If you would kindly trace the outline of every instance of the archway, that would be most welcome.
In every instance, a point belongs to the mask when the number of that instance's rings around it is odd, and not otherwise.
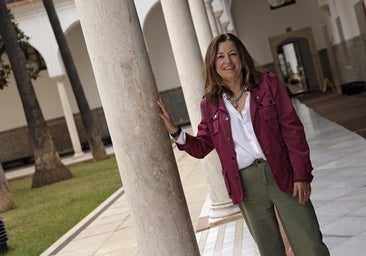
[[[322,84],[323,78],[320,62],[313,38],[311,28],[306,28],[295,31],[291,31],[287,33],[269,38],[272,53],[274,61],[275,68],[282,81],[287,85],[291,93],[295,94],[313,90],[319,90]]]

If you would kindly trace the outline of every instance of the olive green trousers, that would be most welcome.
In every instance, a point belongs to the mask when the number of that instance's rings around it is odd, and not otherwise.
[[[248,167],[239,170],[243,188],[244,196],[243,203],[239,205],[245,220],[252,235],[258,246],[261,256],[284,256],[286,254],[275,212],[276,209],[282,223],[285,232],[295,256],[326,256],[330,255],[327,247],[322,240],[322,236],[317,218],[312,204],[310,200],[304,205],[298,204],[298,197],[292,197],[292,194],[283,192],[279,189],[274,179],[269,166],[266,161],[259,159],[254,162]]]

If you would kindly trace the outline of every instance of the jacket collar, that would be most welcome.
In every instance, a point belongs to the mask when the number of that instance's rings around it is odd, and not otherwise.
[[[228,113],[228,111],[225,105],[224,100],[222,95],[220,95],[218,99],[218,109],[219,109],[227,113]]]

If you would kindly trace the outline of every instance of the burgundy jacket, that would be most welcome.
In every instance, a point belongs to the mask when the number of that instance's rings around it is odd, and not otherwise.
[[[258,87],[251,90],[250,97],[250,106],[251,118],[256,136],[265,155],[277,184],[282,191],[288,192],[292,192],[294,182],[301,181],[306,181],[311,182],[313,177],[311,173],[312,169],[309,153],[309,148],[306,140],[303,126],[294,109],[291,101],[283,85],[279,79],[275,74],[269,72],[265,72]],[[243,191],[239,175],[235,151],[232,136],[229,114],[225,106],[222,96],[218,98],[218,106],[211,103],[204,96],[201,102],[201,121],[198,127],[197,137],[187,134],[185,145],[177,145],[180,150],[184,150],[192,156],[198,158],[203,158],[215,148],[217,152],[222,166],[222,171],[228,193],[234,204],[242,203],[243,197]]]

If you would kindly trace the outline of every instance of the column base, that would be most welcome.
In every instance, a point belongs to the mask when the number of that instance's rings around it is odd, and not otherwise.
[[[212,205],[210,206],[209,215],[209,219],[208,220],[210,227],[216,226],[225,223],[229,222],[242,218],[242,215],[238,206],[233,204],[230,202],[231,203],[227,203],[218,205]]]
[[[78,159],[83,157],[84,156],[86,155],[82,152],[79,153],[74,153],[73,157],[71,158],[74,159]]]

